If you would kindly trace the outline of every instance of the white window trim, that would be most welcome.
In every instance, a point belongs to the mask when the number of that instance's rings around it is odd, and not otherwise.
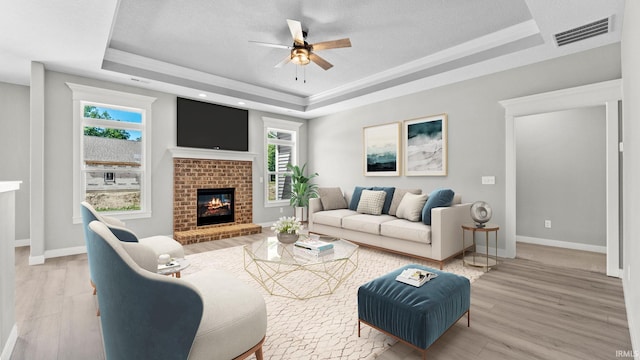
[[[263,143],[264,141],[263,149],[264,157],[263,155],[264,178],[264,190],[263,188],[264,207],[276,207],[289,206],[290,202],[289,199],[285,200],[269,201],[268,196],[269,172],[267,164],[268,164],[268,145],[267,134],[269,128],[273,128],[295,132],[295,142],[293,150],[292,164],[297,164],[300,144],[299,140],[300,136],[300,128],[303,124],[298,122],[266,117],[262,117],[263,123]]]
[[[152,216],[151,205],[152,190],[151,185],[151,133],[152,105],[156,98],[147,96],[99,88],[66,82],[67,86],[72,90],[73,108],[73,206],[73,214],[72,223],[77,224],[82,222],[80,203],[84,201],[85,187],[80,166],[82,159],[82,146],[81,142],[82,130],[82,113],[83,103],[88,102],[102,104],[115,108],[122,107],[123,109],[130,108],[140,109],[144,110],[142,123],[143,131],[142,160],[144,174],[141,186],[141,199],[142,211],[122,213],[114,213],[108,214],[122,220],[141,218],[148,218]]]

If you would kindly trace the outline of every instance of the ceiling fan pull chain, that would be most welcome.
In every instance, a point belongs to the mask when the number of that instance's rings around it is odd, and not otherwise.
[[[298,65],[295,66],[296,72],[295,79],[297,82],[298,78]]]
[[[304,78],[303,83],[307,84],[306,83],[306,67],[303,67],[303,80]]]

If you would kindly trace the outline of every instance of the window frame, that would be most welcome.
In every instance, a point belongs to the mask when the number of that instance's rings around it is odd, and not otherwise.
[[[85,169],[83,144],[84,126],[95,126],[104,127],[104,122],[109,120],[92,119],[84,118],[84,107],[88,105],[131,111],[140,112],[142,119],[140,124],[133,123],[121,127],[114,121],[108,123],[110,128],[123,128],[127,129],[138,128],[142,135],[141,158],[141,164],[140,169],[135,171],[140,173],[140,210],[116,212],[106,212],[102,213],[122,220],[144,218],[148,218],[152,216],[151,204],[152,190],[151,183],[151,139],[152,105],[156,98],[147,96],[71,83],[65,83],[72,90],[73,110],[73,213],[72,223],[77,224],[82,222],[80,204],[86,197],[86,182],[83,177],[91,169]]]
[[[264,174],[264,207],[275,207],[290,206],[290,199],[276,200],[269,200],[269,179],[272,172],[268,169],[268,147],[270,144],[291,145],[292,149],[291,162],[292,166],[298,163],[300,128],[303,124],[298,122],[272,118],[267,117],[263,117],[263,136],[264,144],[263,148],[264,154],[263,160]],[[269,130],[279,130],[293,133],[293,140],[268,139]],[[291,172],[279,172],[285,174]],[[278,173],[277,171],[272,173]]]

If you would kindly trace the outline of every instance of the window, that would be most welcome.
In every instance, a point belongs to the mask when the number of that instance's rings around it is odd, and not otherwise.
[[[80,202],[86,201],[94,206],[99,212],[124,219],[151,217],[150,140],[151,105],[155,98],[67,83],[73,92],[74,150],[74,219],[74,223],[81,223]]]
[[[298,145],[297,141],[300,123],[268,118],[263,118],[264,126],[265,148],[265,206],[277,206],[288,205],[291,194],[291,182],[290,173],[287,169],[288,164],[297,164]]]

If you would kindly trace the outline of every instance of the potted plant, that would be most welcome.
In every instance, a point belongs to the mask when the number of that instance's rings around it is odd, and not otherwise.
[[[307,177],[304,174],[306,163],[302,166],[288,164],[287,169],[292,172],[291,177],[291,192],[290,205],[294,207],[296,217],[302,221],[306,221],[307,213],[307,208],[309,204],[309,199],[318,197],[317,186],[318,185],[308,182],[319,174],[314,173]]]
[[[302,228],[300,221],[294,217],[281,217],[271,228],[276,234],[278,240],[283,243],[287,244],[289,243],[293,243],[298,240],[299,232]]]

